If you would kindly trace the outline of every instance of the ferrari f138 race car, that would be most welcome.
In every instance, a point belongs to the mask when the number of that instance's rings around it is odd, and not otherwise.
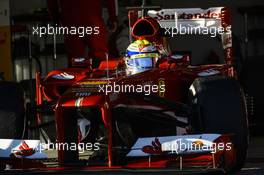
[[[44,101],[54,105],[58,151],[58,164],[63,167],[84,165],[88,169],[119,169],[123,168],[160,170],[162,169],[207,171],[216,170],[227,172],[233,172],[241,169],[246,157],[248,142],[247,119],[245,100],[243,92],[239,84],[236,80],[236,72],[233,66],[232,53],[232,39],[230,29],[231,25],[228,10],[222,7],[212,8],[206,10],[197,8],[191,9],[170,9],[148,10],[154,7],[130,8],[129,15],[131,30],[131,39],[135,40],[129,47],[125,58],[115,59],[107,59],[101,62],[99,67],[95,69],[88,67],[76,67],[52,71],[42,81],[38,73],[36,77],[37,104],[38,108],[44,107]],[[181,52],[169,52],[166,32],[170,34],[173,28],[179,28],[179,24],[183,27],[190,26],[202,27],[203,29],[222,28],[221,40],[224,56],[222,63],[195,65],[191,64],[196,58],[191,53]],[[79,155],[80,147],[84,147],[87,142],[95,149],[88,160],[81,160]],[[37,123],[41,124],[41,113],[37,112]],[[72,59],[78,64],[85,59],[79,58]],[[73,144],[78,145],[76,149],[70,149]]]

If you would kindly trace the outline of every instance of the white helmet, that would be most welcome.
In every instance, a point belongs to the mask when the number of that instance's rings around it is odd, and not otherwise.
[[[159,53],[156,47],[150,42],[146,40],[137,40],[132,43],[131,43],[127,49],[125,60],[127,74],[130,75],[136,74],[154,68],[159,57]]]

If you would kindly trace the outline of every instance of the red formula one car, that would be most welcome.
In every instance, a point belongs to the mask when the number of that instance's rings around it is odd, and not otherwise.
[[[43,100],[56,104],[55,108],[59,165],[64,167],[82,165],[86,169],[124,169],[128,168],[150,170],[179,170],[212,171],[219,170],[225,172],[232,172],[240,169],[243,165],[246,157],[248,140],[246,106],[244,95],[236,78],[236,73],[232,63],[232,44],[231,33],[227,30],[230,26],[229,14],[226,8],[194,9],[164,9],[156,11],[150,10],[146,12],[145,7],[140,10],[134,9],[129,12],[131,31],[131,36],[135,39],[146,39],[154,43],[161,50],[166,50],[167,46],[162,31],[169,30],[175,22],[183,25],[190,24],[202,25],[206,29],[214,27],[223,27],[222,40],[224,53],[224,63],[220,64],[192,65],[190,60],[196,59],[191,54],[176,52],[172,54],[163,54],[152,69],[137,74],[127,75],[123,58],[103,61],[97,69],[77,67],[53,71],[42,81],[37,75],[37,106],[43,106]],[[81,160],[79,153],[79,146],[83,147],[88,143],[94,152],[88,160]],[[41,115],[38,114],[38,122],[41,123]],[[74,61],[81,62],[82,58]],[[73,149],[72,145],[79,145]]]

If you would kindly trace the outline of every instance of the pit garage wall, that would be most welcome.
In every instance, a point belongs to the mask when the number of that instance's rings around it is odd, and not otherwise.
[[[10,0],[10,11],[11,17],[22,15],[27,15],[34,14],[34,12],[39,11],[46,8],[46,0]],[[47,56],[44,54],[40,54],[36,55],[39,59],[41,63],[42,67],[42,75],[44,76],[52,70],[67,67],[67,58],[66,54],[57,54],[57,62],[56,67],[54,67],[53,54],[48,53]],[[29,73],[29,67],[28,56],[22,55],[24,56],[20,56],[14,57],[14,80],[18,82],[22,80],[28,80],[30,76]],[[53,45],[53,35],[47,35],[47,43],[45,43],[43,37],[41,38],[38,36],[31,36],[32,43],[40,47],[40,51],[43,51],[45,48],[45,44]],[[27,26],[31,28],[38,25],[38,22],[30,21],[25,22],[18,22],[18,25],[24,26],[23,25]],[[34,58],[32,61],[32,77],[35,78],[35,72],[39,70],[38,65]],[[22,34],[20,33],[13,36],[13,40],[16,39],[16,40],[22,37],[28,39],[28,35],[25,33]],[[58,44],[63,43],[63,35],[58,35],[56,39]]]
[[[9,0],[0,0],[0,72],[4,72],[4,78],[7,80],[12,80],[12,72],[13,72],[11,59],[11,55],[10,30],[10,22],[9,18],[10,14],[9,7]]]

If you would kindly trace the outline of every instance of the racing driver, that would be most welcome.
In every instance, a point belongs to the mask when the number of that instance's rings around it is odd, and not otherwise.
[[[125,58],[126,69],[126,73],[129,75],[131,75],[146,71],[155,67],[157,62],[160,57],[159,51],[157,50],[156,46],[147,40],[143,39],[140,39],[135,41],[128,46]]]

